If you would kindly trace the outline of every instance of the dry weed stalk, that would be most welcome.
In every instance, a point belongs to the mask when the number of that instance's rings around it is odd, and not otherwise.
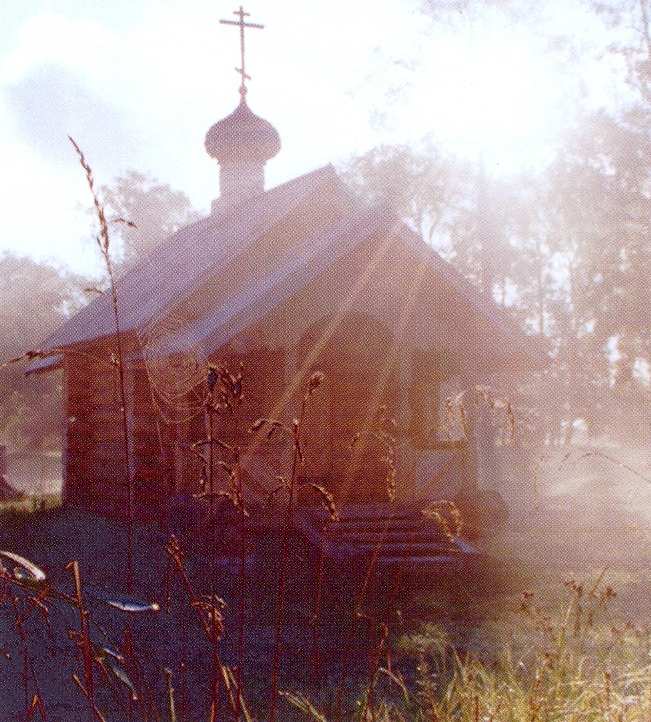
[[[134,516],[133,481],[131,477],[131,453],[128,428],[126,391],[122,337],[116,281],[111,256],[110,233],[104,206],[101,202],[95,189],[93,171],[76,141],[69,136],[70,141],[77,155],[81,166],[84,171],[88,187],[91,194],[100,232],[96,236],[96,241],[102,257],[109,282],[115,337],[115,352],[112,358],[113,365],[117,367],[120,399],[120,411],[122,427],[124,461],[127,486],[127,558],[126,587],[129,594],[133,592],[133,532]],[[135,224],[119,217],[113,221],[133,226]]]
[[[15,594],[9,594],[14,613],[14,625],[21,643],[22,669],[22,679],[24,694],[24,715],[26,720],[31,720],[37,710],[43,722],[48,719],[33,661],[29,651],[29,642],[26,625],[30,615],[30,607]],[[30,679],[34,690],[30,697]]]
[[[176,713],[175,690],[173,685],[172,672],[169,668],[164,668],[163,673],[164,673],[167,699],[167,707],[169,722],[177,722],[178,718]]]
[[[166,547],[166,551],[172,561],[183,588],[187,596],[189,606],[193,611],[210,645],[213,670],[216,670],[211,680],[211,698],[210,721],[214,722],[218,719],[221,683],[223,682],[229,706],[235,715],[240,707],[237,700],[242,695],[239,689],[233,690],[234,685],[228,669],[222,662],[219,650],[219,646],[224,630],[224,618],[223,614],[226,606],[225,601],[213,593],[202,596],[196,592],[184,565],[185,556],[176,537],[172,535]]]
[[[424,516],[434,519],[449,541],[453,542],[460,537],[463,527],[463,517],[458,507],[453,501],[445,500],[437,500],[422,511]]]
[[[379,633],[380,646],[377,651],[377,665],[373,664],[370,671],[367,699],[364,705],[365,711],[374,716],[373,695],[381,651],[387,639],[388,627],[387,622],[379,622],[363,609],[382,547],[385,541],[391,522],[390,515],[387,515],[379,537],[370,557],[362,583],[355,597],[346,640],[342,648],[343,656],[335,704],[337,719],[341,719],[344,689],[344,677],[348,652],[351,647],[359,620],[366,620],[370,635],[375,627]],[[395,435],[396,421],[388,412],[387,405],[380,405],[370,428],[356,432],[351,442],[351,450],[354,450],[361,440],[367,438],[377,443],[379,447],[379,459],[386,464],[385,487],[388,503],[395,502],[397,470],[395,463],[395,449],[397,441]]]
[[[271,685],[269,707],[269,722],[277,722],[279,694],[279,679],[282,654],[282,638],[284,626],[285,604],[288,568],[289,545],[294,526],[294,515],[297,496],[301,486],[309,486],[318,493],[332,517],[336,517],[336,509],[332,495],[323,486],[309,482],[305,485],[298,484],[298,472],[305,462],[301,434],[302,426],[308,404],[312,396],[322,383],[324,378],[323,372],[318,371],[313,373],[309,379],[301,400],[301,405],[298,417],[293,419],[290,426],[277,420],[264,417],[257,419],[251,427],[251,432],[256,433],[267,427],[267,438],[271,438],[277,432],[285,433],[292,441],[293,450],[291,470],[289,480],[279,478],[280,484],[272,494],[286,492],[287,499],[284,515],[284,524],[281,543],[274,622],[274,637],[271,670]]]
[[[191,444],[202,463],[199,493],[194,497],[209,500],[212,535],[212,548],[213,568],[211,576],[211,590],[215,593],[216,562],[217,550],[215,504],[217,500],[230,502],[237,513],[239,537],[239,582],[236,685],[237,689],[236,720],[241,718],[242,707],[245,622],[245,595],[246,581],[245,568],[246,538],[246,519],[249,515],[244,500],[240,448],[215,437],[214,415],[233,414],[236,407],[240,405],[243,397],[244,370],[241,363],[238,373],[231,373],[226,367],[210,364],[206,379],[207,391],[205,404],[208,432],[208,438]],[[217,467],[226,474],[228,479],[228,490],[215,490],[215,449],[227,455],[228,461],[217,459]],[[213,694],[213,708],[217,706],[217,683],[212,684]],[[212,679],[217,680],[221,675],[215,664]],[[207,446],[207,456],[203,451]]]
[[[378,625],[377,641],[373,653],[370,667],[369,682],[364,698],[360,719],[365,721],[368,717],[372,722],[376,719],[375,708],[375,689],[380,672],[383,652],[388,653],[387,644],[388,646],[389,629],[388,624],[384,622]]]
[[[385,488],[389,503],[395,502],[397,469],[395,463],[395,456],[396,438],[393,432],[396,427],[395,419],[389,415],[387,407],[383,404],[378,410],[373,426],[365,433],[380,444],[380,460],[386,464]],[[390,515],[387,515],[383,529],[371,555],[362,585],[355,599],[354,618],[360,618],[364,616],[363,607],[375,568],[390,525]],[[354,436],[351,445],[353,449],[357,445],[365,432],[357,432]]]
[[[83,668],[84,684],[77,683],[88,702],[92,720],[104,720],[97,707],[95,699],[95,684],[92,645],[89,633],[89,614],[86,608],[83,593],[79,563],[75,560],[66,565],[72,574],[75,590],[76,603],[79,614],[79,645],[81,653]]]
[[[69,136],[70,141],[77,155],[85,176],[92,199],[99,230],[95,238],[102,258],[108,279],[115,338],[115,350],[111,355],[111,363],[117,369],[124,462],[124,471],[127,489],[127,538],[126,587],[128,595],[133,592],[134,578],[134,546],[133,541],[134,519],[134,490],[131,469],[131,445],[129,435],[124,357],[124,351],[116,279],[111,256],[111,243],[109,225],[104,206],[100,200],[95,188],[93,171],[84,154],[74,139]],[[134,642],[129,620],[127,619],[124,644],[127,651],[127,656],[134,678],[139,678],[139,668],[134,650]],[[120,217],[109,220],[113,223],[119,223],[135,227],[131,221]],[[92,701],[92,690],[87,688],[89,705]]]
[[[395,434],[397,426],[395,418],[389,415],[387,406],[383,404],[379,407],[369,430],[355,432],[351,444],[351,450],[355,450],[362,440],[369,439],[377,443],[379,447],[379,460],[386,465],[385,488],[388,501],[393,502],[396,496],[397,469],[396,464],[396,450],[397,440]]]
[[[312,646],[311,659],[312,679],[314,683],[318,682],[320,678],[321,667],[320,648],[320,620],[323,592],[323,588],[325,568],[325,542],[322,541],[319,548],[319,553],[317,565],[317,575],[313,598],[313,607],[310,622],[312,633]]]

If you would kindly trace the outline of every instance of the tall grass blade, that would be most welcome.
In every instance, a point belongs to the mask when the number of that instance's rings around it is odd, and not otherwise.
[[[46,575],[44,571],[38,567],[32,562],[25,558],[17,554],[0,549],[0,569],[4,569],[2,562],[3,558],[13,562],[16,566],[12,571],[14,578],[23,583],[37,585],[43,585],[46,581]]]
[[[163,669],[165,677],[167,696],[168,714],[169,722],[177,722],[176,708],[175,703],[175,691],[172,682],[172,671],[168,668]]]
[[[282,697],[292,706],[300,711],[304,714],[309,716],[309,718],[315,722],[328,722],[325,716],[302,694],[284,690],[280,690],[278,694]]]
[[[160,611],[160,605],[156,602],[145,602],[130,596],[107,594],[100,590],[94,589],[86,593],[107,605],[126,613],[138,614],[151,612],[152,613]]]
[[[138,700],[138,696],[134,685],[127,673],[122,667],[110,660],[106,660],[106,665],[111,671],[115,677],[119,681],[128,688],[131,694],[131,698],[134,702]]]

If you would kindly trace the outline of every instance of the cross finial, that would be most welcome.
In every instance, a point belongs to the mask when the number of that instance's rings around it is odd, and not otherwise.
[[[226,20],[220,20],[219,23],[238,26],[240,30],[240,35],[241,67],[235,69],[237,73],[241,75],[241,82],[239,90],[242,100],[244,100],[247,92],[246,81],[251,79],[251,76],[247,75],[245,64],[245,39],[244,28],[257,28],[261,29],[265,27],[260,24],[245,22],[244,18],[251,14],[244,11],[243,6],[240,5],[239,9],[232,13],[238,17],[238,21]]]

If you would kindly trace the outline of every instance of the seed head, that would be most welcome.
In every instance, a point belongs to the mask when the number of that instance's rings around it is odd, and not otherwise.
[[[308,387],[308,393],[311,394],[321,385],[324,379],[324,374],[320,371],[315,371],[311,376],[309,380]]]

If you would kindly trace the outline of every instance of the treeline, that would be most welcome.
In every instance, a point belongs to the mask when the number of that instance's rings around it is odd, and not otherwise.
[[[580,119],[567,129],[550,164],[541,172],[508,179],[494,179],[481,162],[469,163],[450,156],[427,140],[417,146],[382,146],[346,164],[343,175],[362,195],[388,203],[475,284],[509,310],[528,332],[545,338],[554,362],[521,384],[516,394],[519,405],[536,412],[539,436],[550,444],[570,444],[577,432],[645,445],[651,442],[649,363],[651,342],[651,37],[649,26],[649,0],[612,0],[589,4],[622,40],[603,48],[603,54],[622,58],[620,106],[598,111],[573,114]],[[1,326],[4,334],[3,357],[10,357],[36,345],[68,314],[87,301],[98,281],[76,277],[28,259],[6,255],[0,259]],[[197,216],[185,195],[138,173],[130,172],[102,190],[108,206],[117,216],[135,221],[137,227],[116,226],[116,235],[121,235],[123,268],[148,252],[162,238]],[[4,369],[1,379],[0,442],[15,445],[43,443],[58,426],[57,377],[24,380],[18,369]],[[455,13],[478,5],[470,0],[452,0],[446,3],[425,3],[424,12]],[[526,0],[497,4],[519,21],[536,5]]]
[[[69,316],[91,300],[94,295],[103,290],[104,281],[78,275],[47,263],[41,263],[29,258],[6,253],[0,257],[0,327],[2,334],[0,363],[36,348]],[[168,235],[198,217],[186,195],[137,172],[129,171],[101,190],[112,217],[130,219],[136,226],[121,224],[114,226],[114,237],[118,254],[116,260],[117,272],[121,273],[137,260],[147,255],[155,245]],[[0,443],[12,450],[27,448],[59,446],[62,423],[62,373],[56,372],[25,377],[23,365],[8,365],[0,370]]]
[[[611,43],[602,53],[624,59],[619,107],[590,111],[578,108],[576,124],[567,128],[551,162],[543,171],[505,180],[493,178],[480,158],[473,164],[446,155],[426,140],[418,147],[380,147],[349,163],[346,172],[351,183],[369,198],[390,204],[472,282],[509,310],[528,332],[545,338],[554,362],[521,385],[516,395],[520,405],[536,411],[540,433],[547,443],[570,444],[577,431],[645,445],[651,442],[650,384],[651,336],[651,44],[649,0],[614,0],[588,4],[592,12],[598,13],[621,41]],[[429,4],[439,17],[450,11],[471,10],[477,3],[462,0]],[[520,20],[534,5],[525,0],[504,4],[505,10]]]

